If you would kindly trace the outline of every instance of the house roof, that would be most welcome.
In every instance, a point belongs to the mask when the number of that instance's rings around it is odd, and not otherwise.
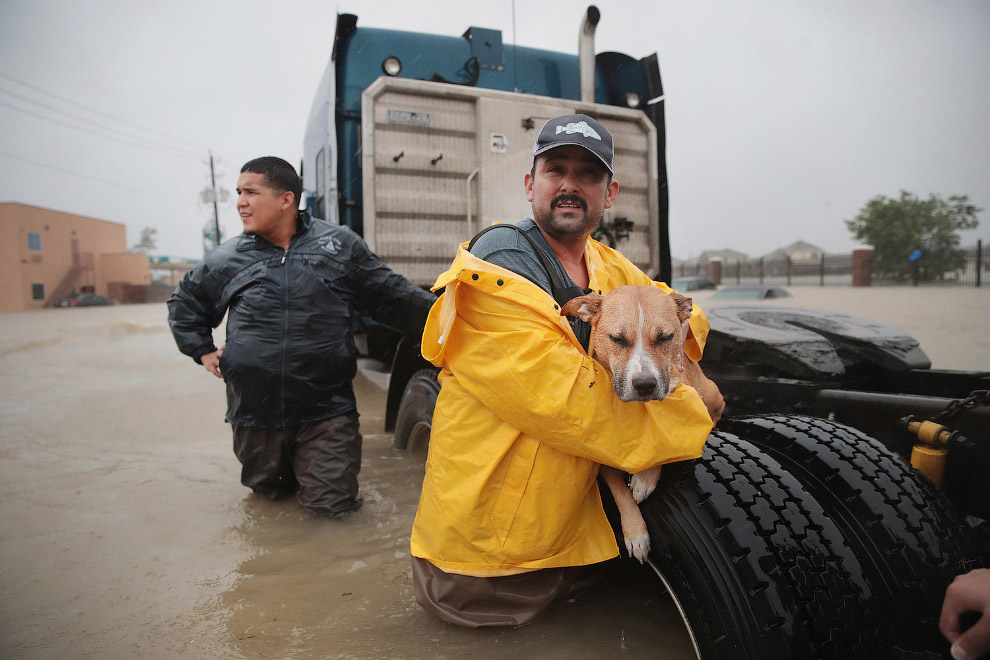
[[[708,250],[704,251],[699,255],[699,259],[705,259],[709,260],[716,259],[720,259],[724,261],[744,261],[748,259],[748,255],[738,251],[726,248],[721,250]]]
[[[802,240],[798,240],[791,244],[781,248],[776,249],[764,255],[763,258],[767,260],[782,260],[789,256],[799,252],[809,252],[824,253],[824,250],[814,245]]]
[[[799,240],[791,244],[782,248],[785,252],[803,251],[807,251],[811,250],[821,252],[825,251],[818,247],[803,240]]]

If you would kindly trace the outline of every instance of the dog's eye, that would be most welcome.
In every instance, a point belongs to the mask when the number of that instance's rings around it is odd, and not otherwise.
[[[623,347],[628,347],[629,343],[623,336],[619,335],[611,335],[607,335],[611,341],[618,346]]]
[[[658,335],[654,341],[654,346],[659,346],[670,342],[674,336],[673,332],[668,334],[662,334]]]

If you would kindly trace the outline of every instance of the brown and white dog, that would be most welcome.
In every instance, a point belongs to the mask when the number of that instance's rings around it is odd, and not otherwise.
[[[692,310],[692,300],[677,293],[668,294],[654,286],[621,286],[603,296],[595,293],[575,298],[564,305],[560,314],[575,316],[591,323],[593,357],[611,373],[613,389],[622,402],[662,400],[682,382],[697,390],[716,425],[726,405],[716,385],[704,375],[698,365],[684,355],[684,337]],[[647,527],[638,506],[656,488],[661,470],[660,466],[632,475],[627,488],[620,470],[602,464],[600,473],[609,487],[620,513],[623,536],[628,553],[642,563],[649,553],[650,543]]]

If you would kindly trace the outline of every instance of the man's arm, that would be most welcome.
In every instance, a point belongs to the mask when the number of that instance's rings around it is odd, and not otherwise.
[[[468,302],[456,304],[459,318],[468,320],[451,333],[462,339],[445,351],[448,366],[458,377],[458,382],[511,426],[562,451],[633,472],[661,463],[699,457],[711,428],[711,420],[698,394],[688,387],[679,388],[662,402],[623,403],[613,394],[609,373],[567,339],[558,316],[551,321],[511,299],[484,296],[484,312]],[[523,275],[549,293],[550,281],[540,260],[531,254],[532,246],[514,230],[493,231],[477,239],[471,255]],[[633,284],[654,284],[640,270],[622,258],[614,281]],[[424,336],[424,354],[428,359],[427,340]],[[513,318],[508,326],[498,320]]]
[[[563,452],[633,472],[668,462],[699,457],[711,428],[711,418],[697,393],[689,387],[679,387],[663,401],[622,403],[614,394],[609,374],[575,345],[564,330],[565,320],[548,318],[529,307],[520,295],[491,296],[478,292],[464,282],[457,288],[456,317],[441,359],[456,377],[456,383],[512,427]],[[439,317],[430,321],[430,328],[442,328],[445,322]],[[424,338],[424,354],[428,354],[433,335]],[[480,277],[498,277],[485,272]]]
[[[369,249],[363,240],[356,236],[351,258],[355,296],[359,312],[384,325],[416,339],[420,338],[429,311],[436,299],[433,294],[419,287],[403,276],[391,270]]]
[[[211,369],[204,361],[204,356],[214,356],[216,363],[219,363],[220,354],[213,340],[212,331],[222,320],[222,312],[218,315],[215,306],[219,293],[215,286],[211,286],[212,280],[209,267],[204,262],[185,275],[167,303],[169,325],[179,350],[201,364],[214,375],[219,375],[219,371]]]

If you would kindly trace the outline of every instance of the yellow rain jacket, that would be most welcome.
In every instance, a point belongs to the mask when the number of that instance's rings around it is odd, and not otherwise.
[[[682,384],[663,401],[621,402],[614,393],[608,372],[585,352],[551,296],[528,279],[471,255],[463,244],[450,268],[438,278],[433,290],[447,287],[428,316],[422,343],[423,355],[442,370],[423,487],[411,537],[411,552],[449,573],[482,576],[515,574],[543,568],[585,565],[607,560],[619,554],[615,539],[603,510],[596,481],[599,463],[634,473],[659,464],[699,457],[712,426],[705,406],[694,389]],[[591,239],[585,252],[592,290],[605,293],[621,285],[655,284],[621,254]],[[705,316],[696,307],[685,352],[694,360],[700,360],[709,325]]]

